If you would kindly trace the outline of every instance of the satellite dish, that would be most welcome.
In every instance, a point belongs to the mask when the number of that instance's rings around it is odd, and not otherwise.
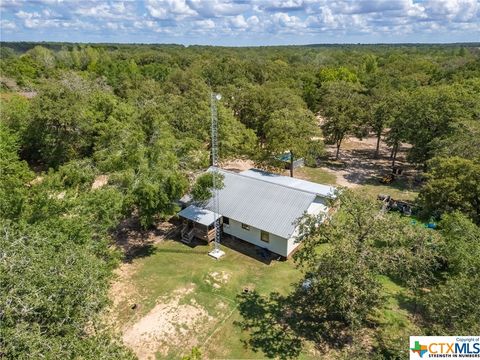
[[[215,95],[216,100],[219,100],[217,101],[221,100],[222,97],[221,94],[218,93],[216,94]]]

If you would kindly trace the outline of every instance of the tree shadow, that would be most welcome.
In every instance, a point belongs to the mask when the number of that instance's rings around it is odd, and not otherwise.
[[[267,297],[261,296],[256,291],[243,293],[238,296],[240,314],[243,319],[235,323],[244,331],[248,331],[250,337],[243,342],[255,351],[261,350],[268,358],[292,359],[298,357],[303,349],[305,341],[310,341],[314,343],[318,350],[331,349],[341,349],[352,342],[353,337],[345,323],[340,319],[319,309],[312,305],[312,301],[307,292],[298,286],[296,291],[286,296],[276,293],[272,293]]]
[[[122,221],[112,233],[113,237],[118,248],[122,249],[124,255],[123,262],[131,263],[136,258],[141,258],[149,256],[155,253],[156,249],[154,245],[168,238],[174,238],[178,231],[178,225],[173,218],[167,222],[159,222],[153,226],[147,229],[142,228],[138,217],[133,216]]]
[[[134,259],[147,257],[153,255],[157,250],[153,244],[144,244],[146,245],[136,246],[131,246],[125,254],[124,257],[124,262],[127,263],[131,263]]]
[[[416,300],[410,296],[405,296],[407,295],[401,293],[395,296],[398,302],[400,308],[407,311],[411,314],[416,316],[419,312],[420,308],[418,302],[414,301]]]
[[[302,349],[302,339],[291,327],[289,323],[289,314],[286,310],[285,298],[273,292],[269,298],[260,296],[256,291],[239,294],[239,311],[244,320],[235,324],[245,331],[249,331],[250,336],[248,340],[244,340],[245,345],[249,346],[256,352],[261,349],[265,355],[270,358],[290,359],[298,357]]]

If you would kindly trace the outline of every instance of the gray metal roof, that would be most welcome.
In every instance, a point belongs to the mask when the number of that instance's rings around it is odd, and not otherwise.
[[[331,198],[335,198],[335,192],[336,188],[332,186],[324,185],[296,178],[270,173],[257,169],[250,169],[245,171],[241,172],[241,174],[247,176],[264,180],[266,181],[283,185],[297,189],[313,193],[323,197]]]
[[[178,215],[185,218],[207,226],[208,226],[214,223],[216,219],[218,219],[221,215],[217,214],[214,212],[207,209],[200,208],[194,205],[190,205],[190,206],[182,210]]]
[[[219,213],[224,216],[260,229],[284,238],[289,238],[293,233],[295,229],[295,221],[303,215],[317,196],[315,193],[300,190],[279,184],[248,176],[219,169],[219,172],[224,175],[224,187],[220,190]],[[205,208],[213,210],[213,203],[212,198]]]

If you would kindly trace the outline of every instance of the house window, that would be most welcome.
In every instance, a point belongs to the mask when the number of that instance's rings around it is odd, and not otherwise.
[[[227,217],[223,217],[223,224],[229,225],[229,218]]]
[[[265,231],[262,230],[261,233],[261,239],[264,243],[265,242],[269,243],[269,233]]]
[[[250,229],[249,225],[242,223],[242,229],[249,231]]]

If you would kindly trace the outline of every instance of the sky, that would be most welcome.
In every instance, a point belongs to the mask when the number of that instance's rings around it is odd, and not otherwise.
[[[0,0],[1,14],[0,19],[1,41],[115,42],[120,43],[166,43],[234,46],[339,43],[393,43],[412,42],[417,43],[480,42],[480,0],[141,0]]]

